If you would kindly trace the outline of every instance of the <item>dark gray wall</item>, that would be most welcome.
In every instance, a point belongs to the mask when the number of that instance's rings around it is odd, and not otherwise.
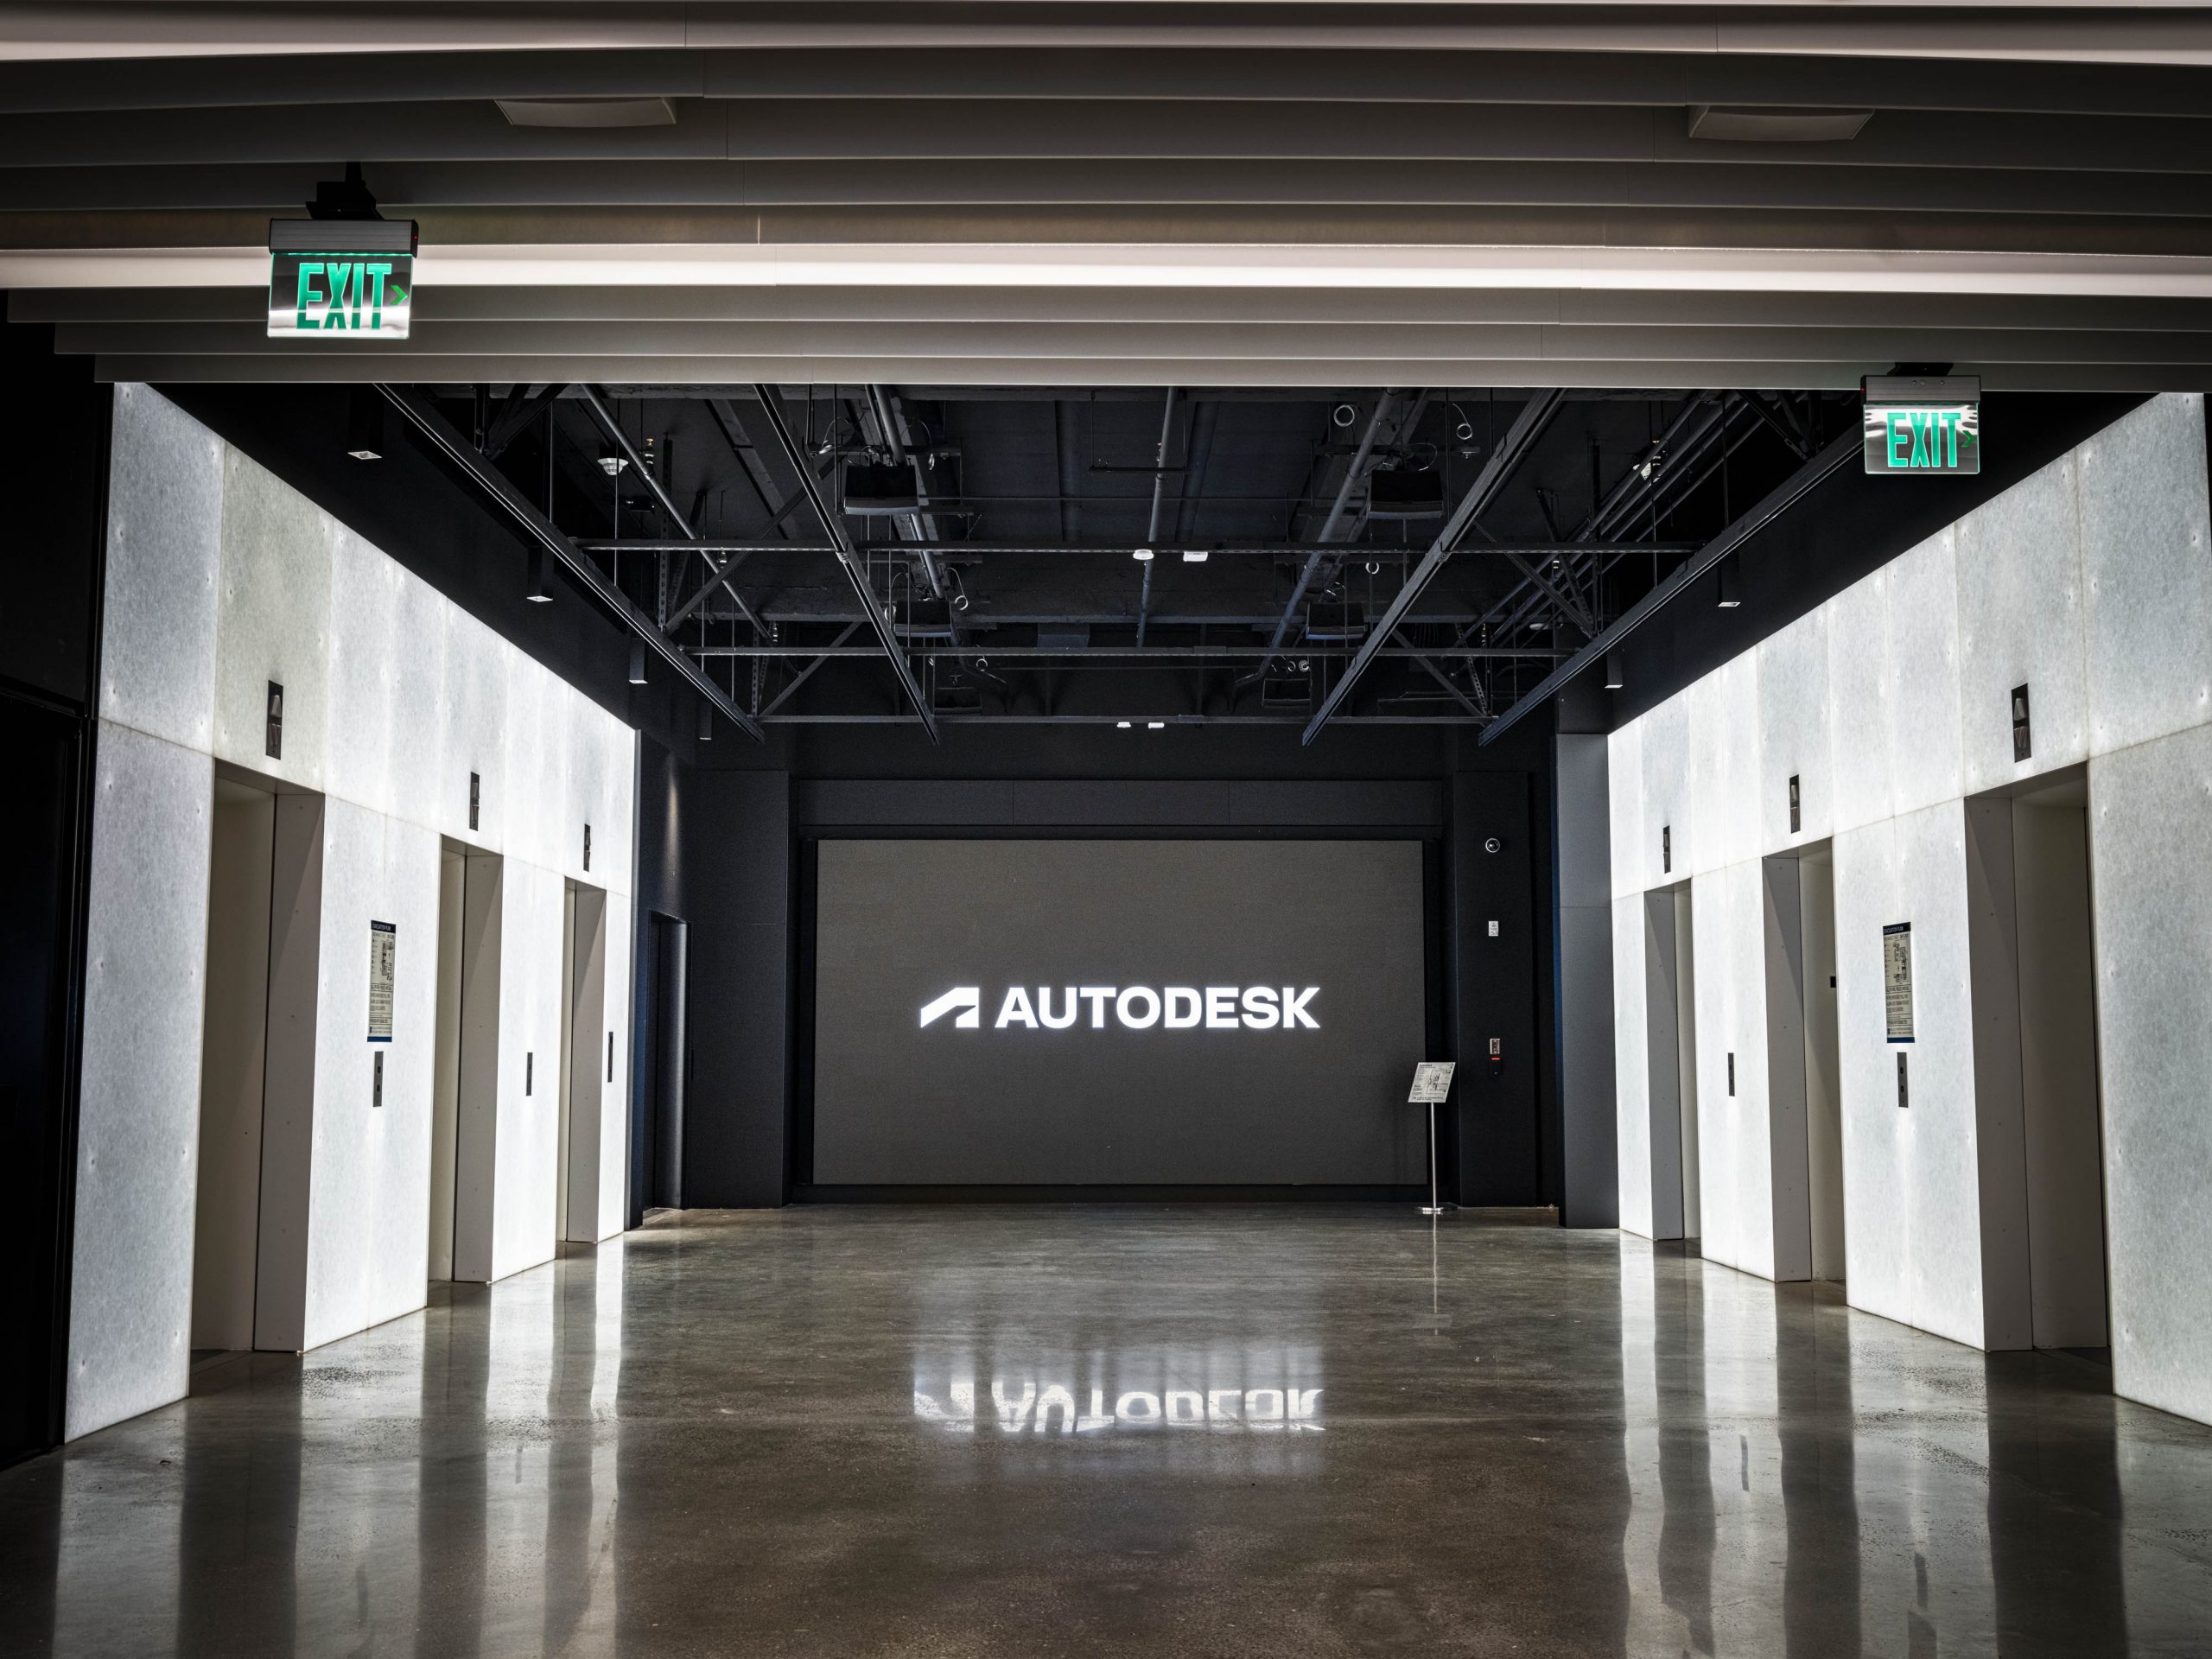
[[[90,779],[93,763],[109,401],[83,359],[56,359],[49,328],[0,325],[0,365],[9,392],[0,413],[0,473],[10,505],[5,598],[0,598],[0,775],[8,780],[8,810],[0,817],[0,1465],[58,1445],[62,1420],[83,975]],[[26,1550],[50,1550],[50,1535],[25,1538]]]
[[[1607,739],[1599,735],[1561,735],[1555,738],[1555,918],[1560,1112],[1564,1141],[1561,1220],[1569,1226],[1611,1227],[1618,1225],[1618,1167]]]
[[[689,1026],[693,1065],[686,1091],[683,1194],[692,1207],[751,1207],[784,1203],[789,1188],[792,847],[789,776],[782,772],[691,772],[677,794],[676,840],[680,861],[679,914],[690,925]]]

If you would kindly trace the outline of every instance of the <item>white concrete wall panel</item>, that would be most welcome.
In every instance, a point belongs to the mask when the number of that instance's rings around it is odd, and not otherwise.
[[[336,527],[327,516],[268,472],[233,450],[226,450],[214,689],[214,753],[219,758],[314,791],[325,789],[325,742],[331,658],[331,561]],[[280,758],[266,756],[266,687],[273,680],[285,688]]]
[[[104,718],[205,753],[210,748],[215,665],[216,612],[225,453],[221,441],[149,389],[128,384],[116,387],[110,481],[99,712]]]
[[[97,736],[65,1433],[68,1439],[181,1396],[188,1377],[213,781],[208,756],[105,721]]]
[[[1960,520],[1956,540],[1964,787],[1970,794],[2079,762],[2089,753],[2080,537],[2074,457],[2069,454]],[[2009,694],[2022,683],[2029,685],[2034,752],[2025,762],[2014,762]]]
[[[1829,737],[1828,612],[1818,608],[1768,639],[1753,653],[1758,676],[1759,767],[1754,806],[1758,838],[1751,854],[1766,854],[1826,837],[1833,830],[1832,763]],[[1800,829],[1792,832],[1789,815],[1789,779],[1800,779]]]
[[[391,731],[388,747],[392,810],[397,816],[443,834],[463,836],[466,824],[466,771],[448,763],[445,746],[452,639],[459,613],[443,597],[423,582],[405,580],[403,574],[394,609],[395,670],[391,705]]]
[[[435,833],[341,801],[326,802],[321,965],[305,1320],[306,1345],[313,1347],[423,1306],[426,1282],[439,844]],[[366,1040],[370,921],[387,921],[397,926],[393,1041],[372,1045]],[[381,1105],[376,1105],[372,1067],[380,1051],[385,1065]]]
[[[2090,831],[2105,1147],[2106,1206],[2114,1389],[2126,1396],[2206,1422],[2212,1419],[2212,1217],[2204,1199],[2212,1184],[2212,727],[2202,727],[2092,762]]]
[[[600,1179],[596,1236],[603,1240],[620,1233],[626,1225],[628,1174],[629,1077],[632,903],[627,893],[609,892],[606,904],[605,977],[606,995],[600,1041],[601,1079]],[[623,845],[627,846],[628,813],[625,810]],[[609,1038],[613,1039],[611,1074],[607,1059]]]
[[[1680,880],[1685,873],[1700,876],[1725,867],[1734,830],[1726,815],[1731,804],[1733,766],[1728,746],[1733,725],[1722,674],[1718,670],[1690,685],[1680,697],[1686,714],[1687,813],[1695,830],[1686,846],[1679,822],[1675,828],[1672,880]]]
[[[1872,573],[1827,602],[1832,831],[1840,832],[1886,819],[1894,810],[1887,646],[1890,574],[1887,568]]]
[[[1646,714],[1639,721],[1643,799],[1642,839],[1634,852],[1636,876],[1633,890],[1639,891],[1685,880],[1691,874],[1690,849],[1694,837],[1691,815],[1688,711],[1685,696],[1678,696]],[[1662,832],[1671,830],[1671,871],[1662,857]],[[1615,856],[1619,858],[1622,843],[1615,842]]]
[[[334,528],[330,574],[330,610],[334,620],[329,657],[326,787],[329,793],[381,813],[419,816],[420,807],[411,801],[403,805],[396,781],[395,753],[400,680],[424,678],[425,665],[401,631],[402,595],[412,586],[400,568],[350,531]],[[440,664],[434,657],[429,665],[431,684]]]
[[[1608,779],[1613,781],[1609,788],[1609,847],[1612,876],[1611,894],[1616,897],[1643,892],[1642,869],[1644,798],[1642,743],[1644,722],[1639,719],[1613,732],[1608,739]]]
[[[1961,779],[1958,612],[1954,531],[1946,529],[1893,561],[1886,569],[1887,742],[1893,794],[1890,810],[1900,816],[1960,796]]]
[[[1764,1114],[1746,1109],[1764,1071],[1754,908],[1737,895],[1747,859],[1786,849],[1786,777],[1801,776],[1804,842],[1834,835],[1848,1293],[1852,1304],[1977,1346],[1987,1344],[1969,951],[1964,797],[2089,758],[2106,1192],[2116,1387],[2129,1397],[2212,1421],[2212,1289],[2197,1267],[2212,1251],[2200,1195],[2212,1185],[2212,1124],[2202,1080],[2212,1070],[2212,562],[2202,398],[2176,394],[2152,402],[1612,735],[1615,776],[1642,779],[1639,799],[1614,801],[1614,893],[1620,899],[1696,874],[1696,1023],[1707,1256],[1758,1273],[1770,1270]],[[1897,1107],[1897,1050],[1885,1040],[1881,927],[1913,923],[1916,1036],[1907,1049],[1911,1105]],[[1621,1071],[1624,1219],[1649,1186],[1634,1155],[1649,1123]],[[1616,1016],[1624,1053],[1644,999],[1637,952],[1616,948]],[[2013,763],[2008,692],[2030,684],[2036,753]],[[1758,672],[1751,726],[1729,676]],[[1675,868],[1659,869],[1659,825],[1674,825]],[[1731,756],[1757,756],[1755,784],[1736,775]],[[1726,1056],[1737,1053],[1737,1095],[1726,1095]]]
[[[1834,842],[1838,1025],[1843,1142],[1847,1294],[1852,1306],[1910,1323],[1913,1217],[1908,1193],[1916,1120],[1895,1108],[1894,1050],[1886,1042],[1883,995],[1881,928],[1904,917],[1897,879],[1895,821],[1887,819],[1837,834]]]
[[[1775,1272],[1766,1071],[1763,899],[1757,861],[1700,875],[1693,881],[1698,1096],[1697,1104],[1703,1253],[1707,1259],[1771,1279]],[[1729,1064],[1732,1053],[1734,1089],[1731,1093]]]
[[[1645,902],[1641,894],[1628,894],[1612,899],[1614,1013],[1619,1227],[1646,1238],[1653,1236],[1646,951]]]
[[[182,1395],[188,1358],[213,756],[322,793],[326,830],[308,1249],[307,1340],[325,1342],[421,1306],[425,1294],[440,835],[507,854],[511,1000],[503,995],[499,1182],[496,1271],[505,1274],[551,1256],[557,1146],[563,874],[573,874],[610,893],[608,1027],[617,1033],[617,1082],[601,1086],[607,1171],[597,1205],[601,1234],[619,1231],[625,1211],[634,733],[143,386],[117,388],[88,982],[67,1432],[72,1438]],[[374,1050],[365,1040],[369,919],[399,927],[395,1039],[385,1052],[383,1106],[372,1104]],[[264,686],[273,677],[287,688],[283,759],[264,754]],[[482,827],[467,829],[467,774],[482,774]],[[582,872],[582,823],[594,823],[592,870]],[[524,1096],[524,1053],[536,1054],[534,1088]]]
[[[1907,1191],[1914,1205],[1913,1314],[1908,1322],[1958,1341],[1984,1345],[1980,1180],[1975,1104],[1964,811],[1953,801],[1896,820],[1897,889],[1903,919],[1913,923],[1915,1041],[1910,1046],[1910,1105],[1898,1115],[1913,1118],[1916,1137]],[[1896,1113],[1894,1058],[1891,1060],[1889,1109]]]
[[[2086,590],[2086,660],[2092,750],[2102,753],[2212,721],[2212,548],[2208,547],[2206,456],[2202,398],[2192,394],[2157,397],[2081,446],[2077,453],[2082,562]]]
[[[1847,1292],[1852,1305],[1962,1342],[1982,1344],[1981,1254],[1967,949],[1963,809],[1947,804],[1837,836],[1834,861]],[[1901,1046],[1887,1042],[1881,929],[1899,921],[1913,926],[1915,1042]],[[1910,1106],[1897,1106],[1897,1053],[1907,1054]]]
[[[442,751],[444,770],[434,791],[440,830],[486,852],[504,850],[503,830],[511,810],[506,786],[509,670],[494,635],[473,618],[455,611],[448,624]],[[472,772],[480,777],[480,814],[474,828],[468,822],[468,779]]]

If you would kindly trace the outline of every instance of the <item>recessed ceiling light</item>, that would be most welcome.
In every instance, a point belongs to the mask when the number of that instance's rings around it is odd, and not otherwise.
[[[1117,729],[1131,729],[1132,722],[1128,720],[1120,720],[1116,722]]]
[[[1184,550],[1182,556],[1184,563],[1202,563],[1207,562],[1209,556],[1209,550],[1191,549]]]
[[[1132,557],[1140,562],[1151,562],[1154,556],[1154,550],[1149,548],[1141,547],[1133,550]]]
[[[1147,729],[1154,730],[1164,729],[1166,722],[1161,721],[1150,721],[1147,722]]]

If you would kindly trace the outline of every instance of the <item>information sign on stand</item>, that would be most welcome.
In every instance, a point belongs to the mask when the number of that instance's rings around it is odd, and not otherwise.
[[[1429,1204],[1420,1207],[1419,1213],[1432,1217],[1454,1211],[1458,1205],[1440,1200],[1438,1190],[1437,1107],[1447,1102],[1455,1062],[1418,1062],[1408,1103],[1427,1105],[1428,1113],[1428,1156],[1431,1192]]]

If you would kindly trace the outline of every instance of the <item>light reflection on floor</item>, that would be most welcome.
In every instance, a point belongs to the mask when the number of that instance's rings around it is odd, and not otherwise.
[[[1985,1356],[1845,1308],[1833,1291],[1777,1287],[1636,1241],[1465,1215],[1433,1230],[1401,1210],[1312,1207],[817,1210],[680,1219],[308,1355],[234,1367],[227,1384],[0,1475],[0,1655],[1351,1655],[1408,1649],[1476,1654],[1813,1656],[2202,1654],[2212,1624],[2212,1430],[2113,1399],[2095,1368],[2063,1356]]]

